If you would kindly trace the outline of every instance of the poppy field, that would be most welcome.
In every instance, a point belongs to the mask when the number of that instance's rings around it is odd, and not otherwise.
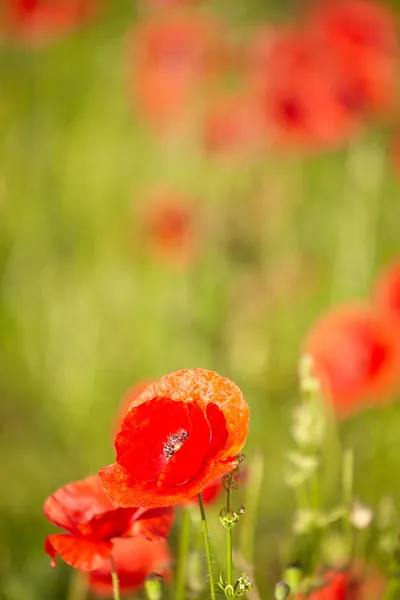
[[[400,5],[394,1],[363,0],[2,0],[0,7],[0,391],[1,397],[0,600],[93,600],[97,598],[171,600],[400,600],[400,153]]]

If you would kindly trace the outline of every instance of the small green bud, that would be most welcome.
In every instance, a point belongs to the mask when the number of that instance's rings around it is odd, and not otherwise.
[[[299,590],[301,580],[302,576],[302,572],[301,569],[295,566],[290,566],[292,567],[287,568],[284,574],[284,578],[289,586],[291,591],[296,594]]]
[[[275,600],[285,600],[289,597],[291,590],[290,586],[286,583],[286,582],[282,581],[278,583],[277,583],[275,587]]]
[[[156,573],[152,573],[145,579],[145,587],[146,593],[148,600],[161,600],[163,594],[164,586],[164,581],[162,576]]]

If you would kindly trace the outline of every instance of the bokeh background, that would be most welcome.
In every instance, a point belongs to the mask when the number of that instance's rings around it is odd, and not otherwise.
[[[273,143],[261,151],[241,153],[247,138],[231,153],[230,132],[221,127],[222,145],[214,153],[203,132],[202,107],[183,117],[183,103],[168,125],[155,109],[143,110],[132,90],[138,69],[134,46],[146,23],[168,7],[119,0],[102,4],[73,27],[45,26],[37,38],[25,30],[3,28],[0,40],[0,258],[1,272],[0,305],[1,338],[0,361],[1,484],[0,505],[0,597],[5,600],[56,600],[65,598],[70,571],[64,564],[51,571],[42,541],[51,528],[42,515],[43,500],[56,488],[113,461],[112,423],[121,400],[132,385],[180,368],[205,367],[232,378],[243,390],[253,414],[246,455],[262,452],[265,466],[257,528],[256,572],[259,588],[266,591],[277,574],[279,542],[289,534],[293,496],[283,479],[285,453],[290,444],[290,414],[297,397],[297,364],[304,337],[319,315],[341,302],[369,297],[375,276],[400,250],[400,167],[393,149],[397,123],[394,115],[368,122],[350,138],[318,147],[275,147]],[[239,50],[225,53],[217,80],[195,92],[205,104],[223,89],[245,90],[237,71],[254,32],[284,22],[297,23],[307,2],[209,0],[186,8],[222,24],[215,38]],[[341,436],[357,450],[356,483],[361,497],[372,504],[385,493],[400,499],[400,405],[393,404],[355,416],[341,425]],[[170,98],[174,82],[154,91],[155,98]]]

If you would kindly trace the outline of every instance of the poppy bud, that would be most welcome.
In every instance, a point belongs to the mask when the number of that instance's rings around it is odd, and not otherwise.
[[[163,592],[164,586],[164,581],[162,576],[156,573],[152,573],[145,579],[145,587],[146,593],[148,600],[161,600]]]
[[[291,590],[291,589],[287,583],[283,581],[280,582],[275,585],[275,600],[285,600],[289,597]]]
[[[292,566],[287,568],[284,575],[285,579],[288,583],[287,584],[289,587],[291,592],[295,594],[298,592],[302,575],[302,572],[300,568],[296,566]]]

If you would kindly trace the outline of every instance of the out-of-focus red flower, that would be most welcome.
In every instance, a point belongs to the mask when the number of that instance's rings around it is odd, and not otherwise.
[[[161,509],[133,508],[119,508],[104,493],[98,476],[90,476],[84,479],[74,482],[60,488],[53,494],[47,498],[44,504],[44,513],[49,522],[69,532],[65,534],[52,534],[46,537],[45,551],[51,558],[52,567],[57,565],[55,561],[57,554],[69,565],[83,571],[91,571],[100,567],[104,560],[109,558],[114,551],[114,543],[117,538],[129,536],[140,536],[157,542],[168,537],[174,516],[173,508],[169,507]]]
[[[311,593],[308,597],[309,600],[375,600],[380,597],[384,589],[385,581],[382,574],[373,570],[369,572],[361,579],[356,572],[329,570],[324,575],[325,585],[319,589]],[[298,600],[305,600],[302,595],[298,595]]]
[[[117,462],[100,470],[100,476],[106,493],[121,506],[133,506],[139,502],[149,507],[183,503],[204,489],[213,479],[236,468],[238,462],[237,457],[245,442],[248,430],[249,411],[240,389],[231,381],[213,372],[202,369],[190,369],[170,373],[148,387],[133,403],[123,422],[121,432],[116,436],[115,443]]]
[[[367,305],[345,305],[334,310],[323,316],[311,330],[304,344],[305,351],[313,357],[317,374],[339,417],[345,417],[370,403],[379,404],[392,395],[400,381],[400,346],[399,329],[391,319]]]
[[[10,37],[30,45],[34,45],[53,40],[69,33],[92,17],[97,11],[99,7],[99,0],[6,0],[6,5],[4,17],[6,31]]]
[[[214,154],[249,156],[259,153],[265,145],[266,132],[263,123],[263,119],[259,104],[251,93],[247,94],[238,94],[220,98],[210,107],[206,116],[204,136],[205,148],[209,153]]]
[[[130,389],[122,400],[121,404],[118,410],[113,429],[114,437],[120,431],[123,419],[124,419],[133,400],[137,398],[149,384],[154,382],[156,380],[149,380],[143,381],[137,384]]]
[[[198,247],[198,229],[195,219],[194,204],[192,199],[171,189],[164,189],[156,192],[149,199],[146,216],[145,230],[147,246],[156,256],[160,260],[176,266],[187,266],[195,257]]]
[[[224,51],[221,44],[221,31],[215,22],[195,12],[177,11],[173,10],[150,19],[132,34],[133,41],[129,67],[130,85],[132,95],[142,113],[156,126],[163,127],[186,121],[193,113],[194,107],[199,105],[200,96],[204,95],[203,84],[219,70],[224,61]]]
[[[367,0],[326,0],[325,2],[317,3],[310,19],[315,31],[335,54],[343,74],[346,78],[346,84],[343,88],[343,101],[359,107],[367,111],[382,112],[392,107],[395,101],[398,76],[398,41],[396,24],[394,16],[388,7],[384,3]]]
[[[281,146],[315,150],[330,148],[343,143],[353,136],[358,130],[360,122],[358,113],[353,106],[346,105],[341,101],[342,79],[328,46],[324,44],[308,30],[281,29],[272,34],[264,50],[261,65],[268,65],[263,81],[261,74],[256,75],[260,67],[253,69],[253,78],[260,89],[266,122],[273,142]]]
[[[376,283],[375,296],[376,301],[379,308],[391,314],[393,318],[400,320],[400,262],[394,262],[381,274]]]
[[[172,575],[172,558],[167,542],[154,543],[143,538],[120,538],[114,541],[113,555],[119,580],[121,594],[130,594],[142,588],[146,579],[151,573],[155,573],[163,577],[165,581],[169,581]],[[100,567],[89,574],[89,588],[91,592],[100,596],[113,597],[112,584],[109,560],[105,560]]]
[[[348,572],[334,571],[329,571],[324,574],[326,585],[320,589],[313,592],[308,596],[309,600],[356,600],[356,596],[350,595],[350,580]],[[299,599],[303,599],[301,595]]]

